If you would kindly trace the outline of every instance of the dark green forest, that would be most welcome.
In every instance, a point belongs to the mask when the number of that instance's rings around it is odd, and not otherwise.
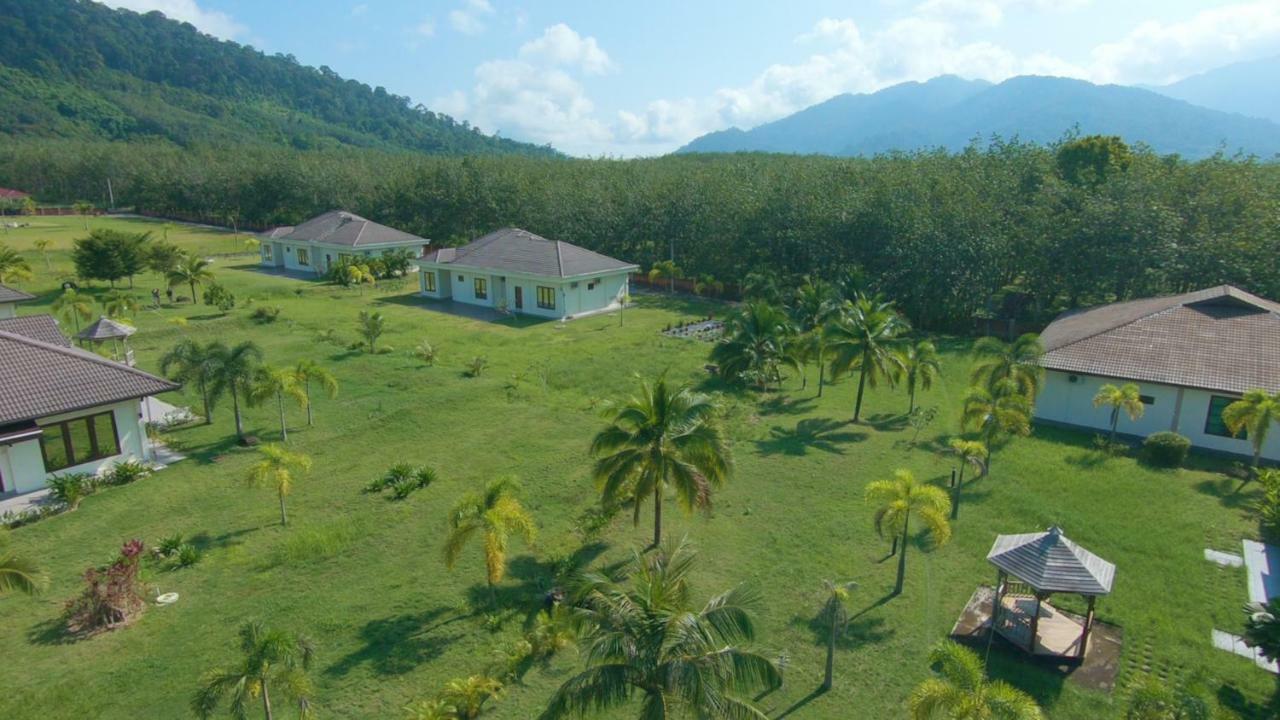
[[[443,243],[456,244],[509,224],[649,266],[673,253],[682,277],[712,277],[731,286],[758,272],[789,282],[806,273],[837,279],[857,271],[898,303],[919,328],[962,329],[983,313],[1040,322],[1065,308],[1228,283],[1277,299],[1280,290],[1280,164],[1222,157],[1190,162],[1086,139],[1057,148],[1000,141],[958,153],[895,154],[866,159],[759,155],[684,155],[626,161],[514,157],[430,157],[359,150],[242,152],[143,144],[29,140],[0,146],[0,185],[25,189],[44,202],[105,201],[106,178],[113,182],[117,204],[168,216],[229,219],[254,227],[289,224],[330,209],[343,208]]]
[[[327,67],[305,67],[290,56],[269,56],[244,45],[219,40],[155,11],[144,15],[79,0],[0,0],[0,136],[122,140],[155,139],[186,146],[195,144],[246,147],[265,144],[302,149],[324,149],[351,146],[441,154],[503,154],[556,155],[555,150],[483,134],[467,124],[410,104],[409,99],[341,77]]]

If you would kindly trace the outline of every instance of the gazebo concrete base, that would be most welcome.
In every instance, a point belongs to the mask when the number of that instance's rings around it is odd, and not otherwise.
[[[1029,654],[997,633],[991,638],[991,610],[995,589],[984,585],[976,589],[951,631],[951,638],[968,645],[984,648],[990,640],[993,647],[1051,672],[1058,672],[1077,685],[1088,689],[1109,692],[1115,687],[1123,632],[1119,627],[1095,621],[1083,660],[1046,654]],[[1053,607],[1052,612],[1059,621],[1079,627],[1084,623],[1084,618]],[[1041,624],[1046,631],[1045,618],[1042,613]]]

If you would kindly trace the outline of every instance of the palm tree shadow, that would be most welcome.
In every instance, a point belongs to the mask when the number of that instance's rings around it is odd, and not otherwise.
[[[799,398],[777,395],[759,404],[760,414],[765,415],[796,415],[806,413],[813,409],[817,397]]]
[[[1217,498],[1224,507],[1232,509],[1247,509],[1256,507],[1261,495],[1261,488],[1255,483],[1253,488],[1248,488],[1249,482],[1240,483],[1233,477],[1222,477],[1212,480],[1204,480],[1194,485],[1195,489],[1200,492]]]
[[[861,422],[872,427],[881,432],[897,431],[905,429],[909,423],[909,418],[906,414],[878,413],[862,418]]]
[[[545,607],[549,592],[556,588],[558,583],[584,570],[607,549],[608,545],[602,542],[592,542],[580,547],[561,563],[544,562],[529,554],[520,555],[511,559],[508,565],[508,581],[491,589],[486,583],[476,583],[466,590],[471,607],[490,608],[495,612],[510,611],[526,611],[526,624]]]
[[[812,449],[834,454],[844,454],[843,444],[865,441],[867,433],[849,431],[845,422],[826,418],[807,418],[799,421],[794,429],[789,430],[779,426],[771,427],[770,438],[755,442],[760,453],[765,456],[781,454],[796,456],[802,456]]]
[[[820,684],[808,694],[790,706],[774,717],[774,720],[780,720],[805,707],[811,702],[827,692]]]
[[[418,613],[408,613],[368,622],[358,631],[365,645],[324,670],[326,675],[343,677],[360,665],[368,664],[375,675],[384,677],[404,674],[427,662],[438,658],[451,643],[461,638],[462,634],[444,634],[439,630],[466,617],[460,613],[446,617],[450,609],[439,608]]]

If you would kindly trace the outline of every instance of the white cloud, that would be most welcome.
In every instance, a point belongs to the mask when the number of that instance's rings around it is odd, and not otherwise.
[[[477,35],[483,32],[486,28],[483,18],[494,14],[494,9],[488,0],[467,0],[462,7],[451,11],[449,15],[450,23],[456,31],[468,35]]]
[[[364,16],[368,10],[368,5],[364,3],[359,3],[352,7],[350,13],[351,17],[357,17]]]
[[[983,26],[995,26],[1002,23],[1007,11],[1029,10],[1039,12],[1066,12],[1076,10],[1090,4],[1092,0],[926,0],[915,7],[916,14],[923,17]]]
[[[414,32],[419,36],[426,38],[434,37],[436,29],[435,24],[432,20],[428,19],[421,22],[414,27]]]
[[[107,4],[119,8],[123,8],[142,13],[158,10],[168,18],[189,23],[205,33],[224,39],[234,39],[246,33],[248,29],[227,14],[219,11],[212,11],[201,8],[195,0],[106,0]]]
[[[542,36],[523,45],[519,52],[520,58],[532,63],[577,68],[590,75],[600,75],[612,70],[612,62],[607,54],[599,46],[595,38],[582,36],[565,24],[559,23],[546,29]]]

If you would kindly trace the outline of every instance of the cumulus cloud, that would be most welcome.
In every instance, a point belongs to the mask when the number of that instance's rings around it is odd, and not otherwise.
[[[159,10],[168,18],[189,23],[205,33],[224,39],[235,39],[245,34],[249,30],[226,13],[202,9],[195,0],[107,0],[107,4],[114,7],[127,9],[142,13]]]
[[[450,22],[454,29],[462,34],[471,35],[481,34],[487,28],[483,18],[494,14],[494,9],[488,0],[467,0],[462,7],[451,11],[449,15]]]
[[[519,52],[520,58],[532,63],[553,66],[564,66],[581,69],[585,73],[593,75],[603,75],[612,69],[612,63],[608,55],[599,46],[595,38],[581,36],[566,24],[560,23],[546,29],[542,36],[523,45]]]
[[[429,38],[435,36],[435,24],[432,20],[428,19],[419,23],[414,27],[414,31],[417,35],[425,38]]]

